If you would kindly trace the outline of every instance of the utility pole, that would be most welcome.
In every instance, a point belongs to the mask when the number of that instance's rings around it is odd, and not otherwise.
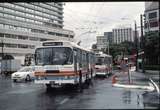
[[[141,25],[141,42],[142,50],[144,53],[144,42],[145,44],[144,40],[143,29],[143,15],[141,13],[140,17]],[[142,57],[142,73],[145,73],[144,63],[144,59],[145,55],[143,52]]]
[[[109,49],[109,40],[108,43],[108,56],[110,54]]]
[[[136,54],[136,71],[138,71],[138,42],[137,33],[137,29],[136,20],[135,23],[135,42]]]
[[[1,40],[1,47],[2,45],[1,50],[2,48],[1,53],[2,51],[1,55],[2,59],[1,57],[1,74],[3,74],[2,62],[4,57],[4,44],[2,38]]]
[[[1,41],[2,49],[1,47],[2,50],[2,54],[1,52],[2,56],[2,60],[4,56],[4,44],[2,39]]]

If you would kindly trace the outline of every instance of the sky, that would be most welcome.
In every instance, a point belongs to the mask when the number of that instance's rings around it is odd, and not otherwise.
[[[90,49],[92,45],[96,43],[96,36],[103,36],[104,34],[104,32],[111,32],[113,28],[124,27],[132,27],[134,30],[134,21],[136,20],[137,25],[139,28],[140,24],[140,14],[143,14],[144,12],[144,2],[66,2],[64,5],[64,29],[66,29],[74,31],[75,35],[75,42],[77,42],[81,41],[81,46],[85,48]],[[140,30],[140,28],[137,29]]]

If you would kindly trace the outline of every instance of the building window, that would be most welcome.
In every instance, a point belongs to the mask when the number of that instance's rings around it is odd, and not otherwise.
[[[153,13],[149,13],[148,16],[149,19],[157,18],[157,12],[151,12]]]
[[[27,46],[31,49],[35,49],[35,47],[36,46],[32,45]]]
[[[48,32],[48,34],[53,35],[57,34],[53,32]]]
[[[158,22],[156,21],[152,21],[154,22],[150,22],[150,27],[158,27]]]
[[[3,28],[3,24],[0,24],[0,28]]]
[[[29,37],[29,40],[35,41],[39,41],[39,38],[33,37]]]
[[[40,41],[47,41],[47,39],[40,39]]]
[[[31,32],[42,33],[44,33],[44,30],[32,29],[31,28]]]
[[[4,34],[2,33],[0,33],[0,37],[4,37]]]
[[[25,40],[28,39],[28,36],[18,36],[18,40],[19,39]]]
[[[17,44],[10,44],[6,43],[5,46],[5,47],[12,48],[17,48]]]
[[[28,45],[20,44],[18,44],[18,48],[28,48]]]
[[[5,34],[5,38],[10,38],[10,34]]]

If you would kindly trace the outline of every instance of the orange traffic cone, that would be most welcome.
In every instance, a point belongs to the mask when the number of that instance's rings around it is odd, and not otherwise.
[[[112,84],[115,84],[117,81],[117,76],[115,74],[112,78]]]

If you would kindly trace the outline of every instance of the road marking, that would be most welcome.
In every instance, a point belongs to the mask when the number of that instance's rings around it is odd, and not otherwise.
[[[66,98],[64,99],[60,102],[60,106],[61,105],[68,101],[69,99],[70,98]]]
[[[158,94],[159,92],[160,94],[160,92],[159,88],[155,82],[150,78],[151,83],[152,83],[155,88]]]
[[[116,84],[112,84],[114,85],[112,86],[125,88],[138,89],[145,89],[151,91],[155,90],[154,89],[154,87],[150,85],[152,84],[150,83],[149,82],[149,86],[136,85],[132,85],[122,84],[114,83]]]

